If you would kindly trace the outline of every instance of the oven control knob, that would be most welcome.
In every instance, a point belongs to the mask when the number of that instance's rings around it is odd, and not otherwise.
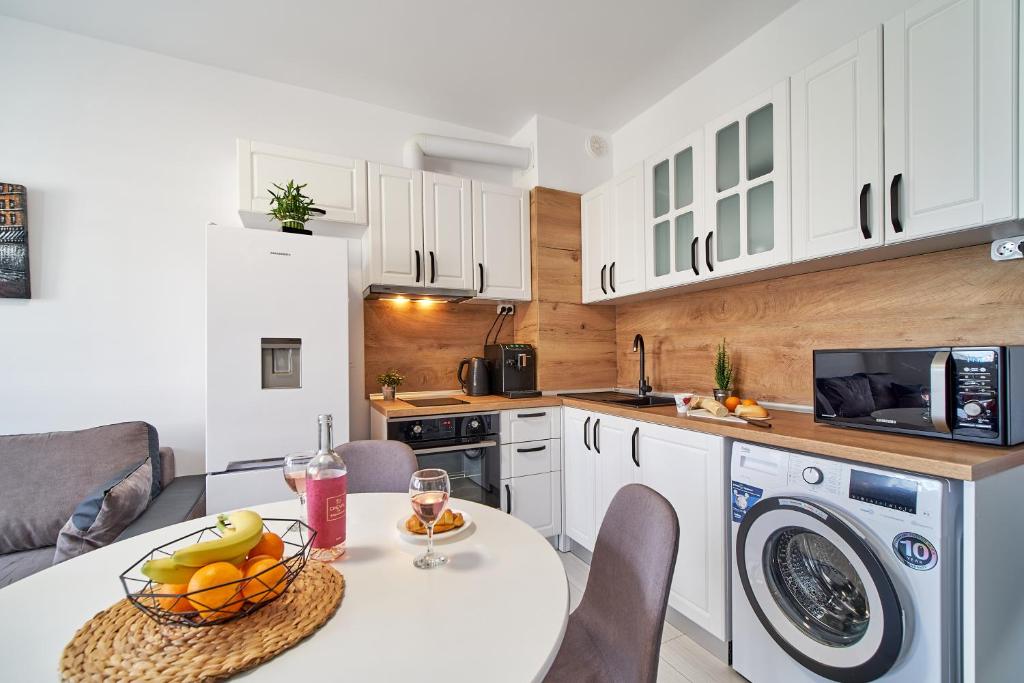
[[[976,417],[980,415],[984,412],[984,408],[980,403],[972,401],[965,404],[964,409],[965,414],[969,417]]]
[[[469,428],[474,431],[480,428],[480,424],[479,420],[475,419],[474,419],[469,422]]]
[[[422,432],[422,427],[420,424],[416,424],[411,427],[411,430],[412,434],[416,435],[420,435]]]
[[[806,467],[802,473],[803,478],[806,483],[814,485],[820,484],[824,478],[823,472],[818,467]]]

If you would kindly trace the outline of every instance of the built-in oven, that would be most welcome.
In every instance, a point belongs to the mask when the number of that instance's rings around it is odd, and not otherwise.
[[[500,507],[500,478],[499,417],[497,412],[485,413],[455,414],[419,417],[391,418],[387,425],[387,439],[404,442],[414,450],[420,468],[441,468],[449,473],[452,497],[474,501],[495,508]]]

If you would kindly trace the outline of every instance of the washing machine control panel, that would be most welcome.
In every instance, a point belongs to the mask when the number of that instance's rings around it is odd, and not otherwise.
[[[841,490],[842,470],[841,464],[816,458],[807,458],[797,455],[791,455],[789,462],[788,481],[789,485],[800,489],[822,493],[838,494]]]

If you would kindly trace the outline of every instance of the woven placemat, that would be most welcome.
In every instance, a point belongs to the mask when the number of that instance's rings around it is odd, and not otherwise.
[[[343,596],[345,584],[343,576],[329,565],[311,560],[285,593],[271,604],[248,616],[222,625],[200,628],[160,625],[124,599],[93,617],[80,628],[61,654],[60,669],[62,681],[218,681],[261,664],[293,646],[320,628],[336,611]]]

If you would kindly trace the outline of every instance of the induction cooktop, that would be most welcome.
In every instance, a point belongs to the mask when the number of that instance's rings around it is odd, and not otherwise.
[[[436,398],[410,399],[402,399],[406,402],[416,407],[448,406],[453,405],[467,404],[468,402],[456,398],[448,397],[438,397]]]

